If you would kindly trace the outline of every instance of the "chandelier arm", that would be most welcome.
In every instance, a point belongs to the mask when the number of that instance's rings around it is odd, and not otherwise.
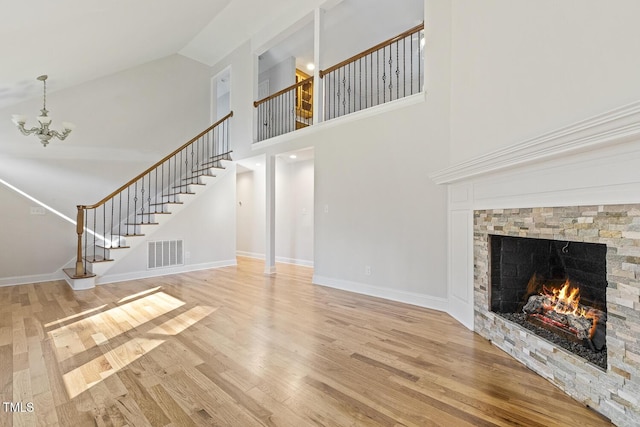
[[[22,123],[19,123],[17,126],[20,131],[23,135],[27,135],[36,134],[42,129],[38,127],[33,127],[30,129],[26,129]]]
[[[67,129],[62,132],[64,133],[60,133],[54,130],[49,130],[48,134],[59,139],[60,140],[64,140],[71,132],[72,131]]]

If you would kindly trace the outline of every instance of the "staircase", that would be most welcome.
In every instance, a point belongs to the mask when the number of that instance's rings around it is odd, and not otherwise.
[[[66,268],[67,281],[74,290],[87,289],[95,286],[96,278],[103,275],[134,248],[144,242],[174,215],[183,209],[199,194],[206,190],[207,184],[212,184],[216,176],[216,170],[224,169],[223,161],[231,161],[231,151],[229,147],[229,124],[233,111],[96,204],[78,206],[77,229],[78,248],[75,268]]]

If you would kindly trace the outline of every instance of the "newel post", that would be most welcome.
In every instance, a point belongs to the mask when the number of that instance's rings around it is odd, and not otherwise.
[[[75,276],[77,277],[85,275],[83,262],[82,257],[82,236],[84,228],[84,210],[83,206],[78,205],[77,222],[77,234],[78,238],[77,245],[77,258],[75,270]]]

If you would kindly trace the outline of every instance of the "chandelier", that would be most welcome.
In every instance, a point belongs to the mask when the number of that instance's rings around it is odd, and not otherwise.
[[[35,134],[40,140],[45,148],[53,136],[63,141],[68,136],[75,127],[73,124],[66,122],[61,123],[64,129],[62,133],[49,129],[49,126],[52,120],[48,115],[48,111],[46,108],[46,81],[48,77],[47,75],[42,75],[36,78],[37,80],[42,81],[44,86],[43,97],[43,108],[40,110],[42,114],[36,118],[41,126],[28,129],[25,128],[26,116],[22,115],[13,115],[12,118],[13,123],[18,127],[22,134],[27,135]]]

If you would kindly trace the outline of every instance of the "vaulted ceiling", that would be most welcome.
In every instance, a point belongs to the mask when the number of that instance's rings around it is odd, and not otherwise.
[[[182,51],[188,56],[206,63],[217,60],[236,46],[234,42],[243,41],[284,11],[293,0],[272,0],[268,2],[252,0],[114,0],[24,0],[20,1],[3,1],[1,7],[3,17],[0,29],[0,108],[28,99],[41,96],[42,84],[35,79],[38,75],[49,74],[48,91],[63,89]]]
[[[47,89],[52,92],[70,87],[173,54],[178,53],[211,66],[221,60],[241,43],[257,35],[259,39],[275,37],[279,21],[300,19],[316,6],[331,8],[341,3],[346,4],[345,13],[355,13],[351,9],[357,9],[364,19],[358,19],[366,28],[368,22],[378,22],[377,30],[384,30],[382,23],[402,22],[388,17],[394,14],[415,14],[414,8],[421,8],[422,0],[348,0],[172,0],[28,0],[14,1],[4,0],[0,7],[3,18],[0,27],[0,108],[42,96],[42,84],[35,78],[43,74],[48,74]],[[381,15],[372,19],[370,14]]]

